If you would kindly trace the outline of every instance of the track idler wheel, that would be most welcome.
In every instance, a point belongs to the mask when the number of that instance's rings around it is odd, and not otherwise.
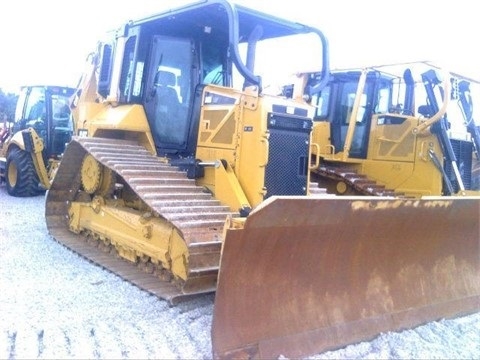
[[[89,194],[93,194],[103,196],[109,195],[113,192],[115,183],[115,174],[108,168],[104,166],[91,155],[87,154],[82,161],[81,170],[81,181],[84,191]]]

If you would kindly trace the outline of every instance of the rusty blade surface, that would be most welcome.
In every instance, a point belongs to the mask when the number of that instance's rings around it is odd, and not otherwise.
[[[377,198],[320,197],[316,198],[273,198],[249,216],[243,230],[228,230],[222,254],[213,318],[212,333],[213,354],[217,358],[276,358],[281,355],[296,358],[339,348],[351,343],[373,339],[381,332],[401,330],[442,318],[454,317],[480,311],[480,198],[435,198],[416,200]]]

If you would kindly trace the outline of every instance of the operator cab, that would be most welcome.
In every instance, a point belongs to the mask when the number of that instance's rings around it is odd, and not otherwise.
[[[255,60],[257,43],[285,37],[310,36],[312,45],[302,47],[310,52],[304,57],[311,59],[318,54],[315,49],[321,48],[320,57],[315,57],[316,66],[324,75],[328,66],[327,45],[322,33],[313,28],[268,16],[250,9],[219,0],[208,2],[199,2],[136,22],[132,21],[117,31],[114,42],[102,44],[98,88],[99,93],[103,98],[115,97],[118,104],[141,104],[145,110],[158,155],[173,158],[195,158],[200,112],[204,102],[221,106],[232,106],[236,100],[232,97],[215,94],[203,94],[205,86],[212,85],[241,90],[251,86],[259,93],[263,90],[262,78],[258,75],[255,66],[261,64]],[[287,62],[289,56],[285,47],[281,48],[285,55],[274,60]],[[125,50],[114,52],[119,43]],[[270,64],[263,63],[265,68],[271,68]],[[115,59],[116,55],[123,58]]]
[[[383,76],[379,73],[374,71],[368,73],[367,77],[360,100],[360,105],[356,117],[352,119],[352,113],[361,74],[360,70],[346,72],[332,73],[329,83],[320,93],[312,97],[312,103],[316,106],[315,121],[328,121],[331,125],[331,142],[337,152],[343,151],[349,125],[351,121],[355,121],[355,128],[352,143],[349,153],[350,157],[363,159],[367,157],[368,141],[372,114],[377,113],[387,113],[392,106],[392,94],[393,86],[391,77]]]
[[[43,157],[46,162],[50,158],[58,159],[63,154],[66,145],[71,139],[73,131],[73,127],[69,104],[70,98],[76,90],[72,88],[56,86],[24,86],[21,89],[17,103],[15,115],[15,121],[13,125],[13,133],[29,128],[33,128],[44,141]]]

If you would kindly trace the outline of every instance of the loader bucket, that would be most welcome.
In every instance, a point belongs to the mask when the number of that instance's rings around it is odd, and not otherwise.
[[[416,200],[370,197],[326,197],[271,198],[260,208],[250,214],[243,229],[227,231],[221,261],[213,315],[212,334],[213,354],[215,358],[300,358],[340,348],[352,343],[371,340],[382,332],[403,330],[443,318],[450,318],[480,311],[480,197],[441,197]]]

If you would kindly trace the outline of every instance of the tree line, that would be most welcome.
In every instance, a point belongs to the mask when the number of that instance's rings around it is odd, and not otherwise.
[[[0,126],[1,128],[5,120],[10,121],[14,120],[16,104],[18,99],[18,95],[13,93],[5,93],[0,87]]]

